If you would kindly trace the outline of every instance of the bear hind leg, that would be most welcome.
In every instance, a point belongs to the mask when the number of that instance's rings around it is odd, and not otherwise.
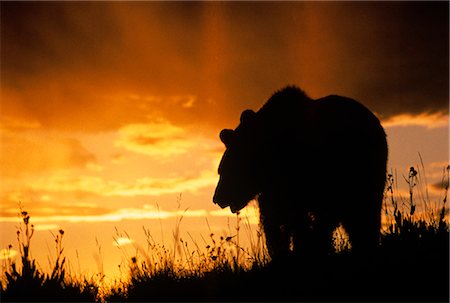
[[[379,244],[381,223],[380,209],[375,207],[372,209],[368,209],[357,214],[353,214],[353,216],[345,218],[342,223],[348,234],[352,249],[352,253],[355,255],[371,255],[375,253]]]
[[[325,256],[333,252],[334,249],[332,240],[333,232],[337,226],[338,221],[333,216],[319,213],[318,214],[308,213],[307,224],[298,229],[294,237],[294,251],[296,255],[303,256],[310,258],[316,258],[321,256]]]

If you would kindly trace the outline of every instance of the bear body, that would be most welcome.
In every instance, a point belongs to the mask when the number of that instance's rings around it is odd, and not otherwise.
[[[327,254],[332,248],[332,233],[340,223],[346,229],[354,252],[369,252],[375,250],[378,244],[381,221],[381,208],[386,176],[387,144],[385,132],[376,116],[360,103],[351,99],[334,95],[315,100],[310,99],[303,91],[295,87],[288,87],[276,93],[256,113],[246,109],[241,116],[241,121],[235,130],[223,129],[219,137],[227,147],[219,166],[220,177],[213,200],[223,208],[229,206],[234,213],[247,205],[249,201],[256,198],[259,205],[261,222],[264,228],[267,246],[272,259],[304,253]]]

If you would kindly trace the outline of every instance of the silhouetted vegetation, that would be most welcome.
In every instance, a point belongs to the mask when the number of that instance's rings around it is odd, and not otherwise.
[[[56,257],[51,273],[44,273],[36,266],[36,260],[31,258],[31,242],[34,232],[34,226],[30,221],[30,215],[25,211],[21,210],[20,214],[22,221],[17,231],[17,236],[19,248],[21,256],[19,265],[12,261],[9,263],[5,273],[6,280],[5,285],[1,284],[1,301],[5,302],[12,301],[44,302],[47,301],[69,302],[78,301],[95,301],[98,293],[98,287],[92,282],[85,279],[76,279],[69,277],[66,273],[62,242],[64,234],[64,230],[59,230],[58,234],[54,237],[56,252]],[[11,244],[8,249],[12,248]]]
[[[420,205],[424,205],[424,210],[418,213],[416,189],[421,180],[416,168],[411,168],[406,179],[410,188],[409,198],[402,198],[396,194],[395,175],[389,174],[385,194],[383,215],[386,220],[377,253],[369,258],[354,258],[350,244],[340,230],[335,239],[336,252],[325,257],[269,262],[263,234],[258,231],[249,248],[240,248],[237,236],[218,236],[211,233],[201,246],[191,239],[187,241],[179,237],[179,223],[175,228],[173,236],[173,251],[153,241],[150,232],[144,229],[147,237],[147,251],[131,257],[128,265],[129,277],[118,281],[107,289],[101,289],[94,279],[71,277],[66,271],[62,245],[64,230],[54,235],[56,255],[51,273],[44,273],[37,268],[35,260],[30,257],[31,242],[34,230],[27,212],[21,210],[22,223],[17,232],[21,263],[9,262],[1,289],[1,301],[76,301],[95,302],[178,301],[425,301],[449,301],[449,230],[447,196],[449,167],[444,178],[445,189],[443,198],[434,205],[425,199]],[[237,234],[250,231],[250,224],[240,217],[236,229]]]

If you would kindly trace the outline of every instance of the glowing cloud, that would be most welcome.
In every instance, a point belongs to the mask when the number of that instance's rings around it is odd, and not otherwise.
[[[166,157],[184,153],[191,147],[195,145],[185,130],[179,127],[173,125],[167,121],[161,121],[156,123],[138,124],[130,124],[119,129],[119,138],[116,142],[116,146],[124,148],[131,151],[151,156]]]
[[[449,120],[449,116],[439,112],[431,114],[424,113],[416,115],[408,114],[402,114],[394,116],[382,122],[383,126],[387,128],[389,127],[393,127],[418,126],[422,126],[431,129],[437,128],[444,127],[448,126]]]
[[[35,135],[19,134],[0,134],[1,143],[0,148],[0,167],[2,167],[2,176],[14,177],[28,172],[39,173],[44,171],[64,169],[78,167],[83,167],[89,164],[94,166],[97,158],[84,148],[79,140],[71,138],[59,138],[46,134]]]

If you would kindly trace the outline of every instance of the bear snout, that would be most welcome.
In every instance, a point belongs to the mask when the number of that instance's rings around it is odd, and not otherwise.
[[[217,191],[217,189],[213,197],[213,202],[218,205],[222,208],[224,208],[230,205],[221,197],[220,196]]]

